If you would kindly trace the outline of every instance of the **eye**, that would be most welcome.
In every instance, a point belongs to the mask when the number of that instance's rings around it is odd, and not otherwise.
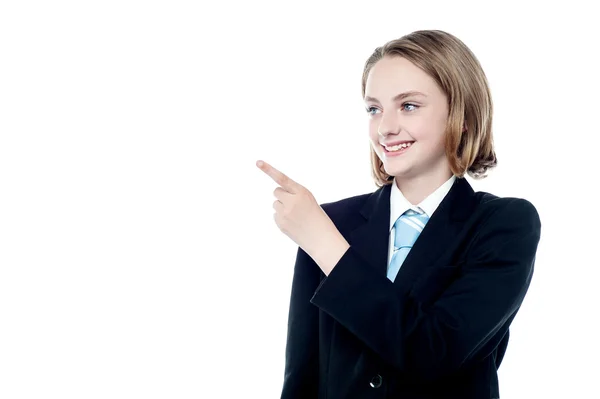
[[[379,110],[375,107],[370,106],[372,107],[367,107],[366,110],[369,115],[374,115],[373,112],[374,111],[376,111]]]
[[[410,103],[403,103],[402,106],[403,110],[412,111],[417,110],[415,109],[419,108],[416,104]],[[405,107],[415,107],[411,109],[406,109]]]

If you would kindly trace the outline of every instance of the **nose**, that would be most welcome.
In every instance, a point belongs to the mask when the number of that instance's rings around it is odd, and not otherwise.
[[[380,123],[378,127],[378,132],[379,136],[384,137],[391,134],[398,134],[402,130],[400,126],[400,121],[396,113],[392,112],[386,115],[385,113],[381,115]]]

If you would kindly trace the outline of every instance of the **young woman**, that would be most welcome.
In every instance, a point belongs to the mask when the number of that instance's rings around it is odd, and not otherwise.
[[[406,398],[438,398],[483,399],[500,398],[497,371],[506,350],[510,326],[523,300],[531,280],[541,226],[536,208],[525,199],[500,197],[484,192],[474,192],[464,175],[481,179],[496,163],[492,137],[492,102],[485,74],[475,56],[458,38],[441,31],[417,31],[379,47],[366,62],[362,80],[362,92],[369,118],[372,171],[378,190],[320,206],[308,190],[263,161],[256,164],[282,187],[275,188],[275,219],[280,229],[299,245],[294,272],[289,313],[283,398]]]

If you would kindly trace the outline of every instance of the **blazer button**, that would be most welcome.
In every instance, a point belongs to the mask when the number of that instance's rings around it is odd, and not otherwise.
[[[377,388],[381,387],[383,381],[382,377],[378,374],[372,378],[370,382],[370,386],[373,388]]]

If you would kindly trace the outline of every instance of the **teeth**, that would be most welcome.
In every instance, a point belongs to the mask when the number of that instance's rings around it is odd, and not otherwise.
[[[411,143],[405,143],[391,147],[384,146],[389,151],[396,151],[400,149],[409,147],[413,144]]]

